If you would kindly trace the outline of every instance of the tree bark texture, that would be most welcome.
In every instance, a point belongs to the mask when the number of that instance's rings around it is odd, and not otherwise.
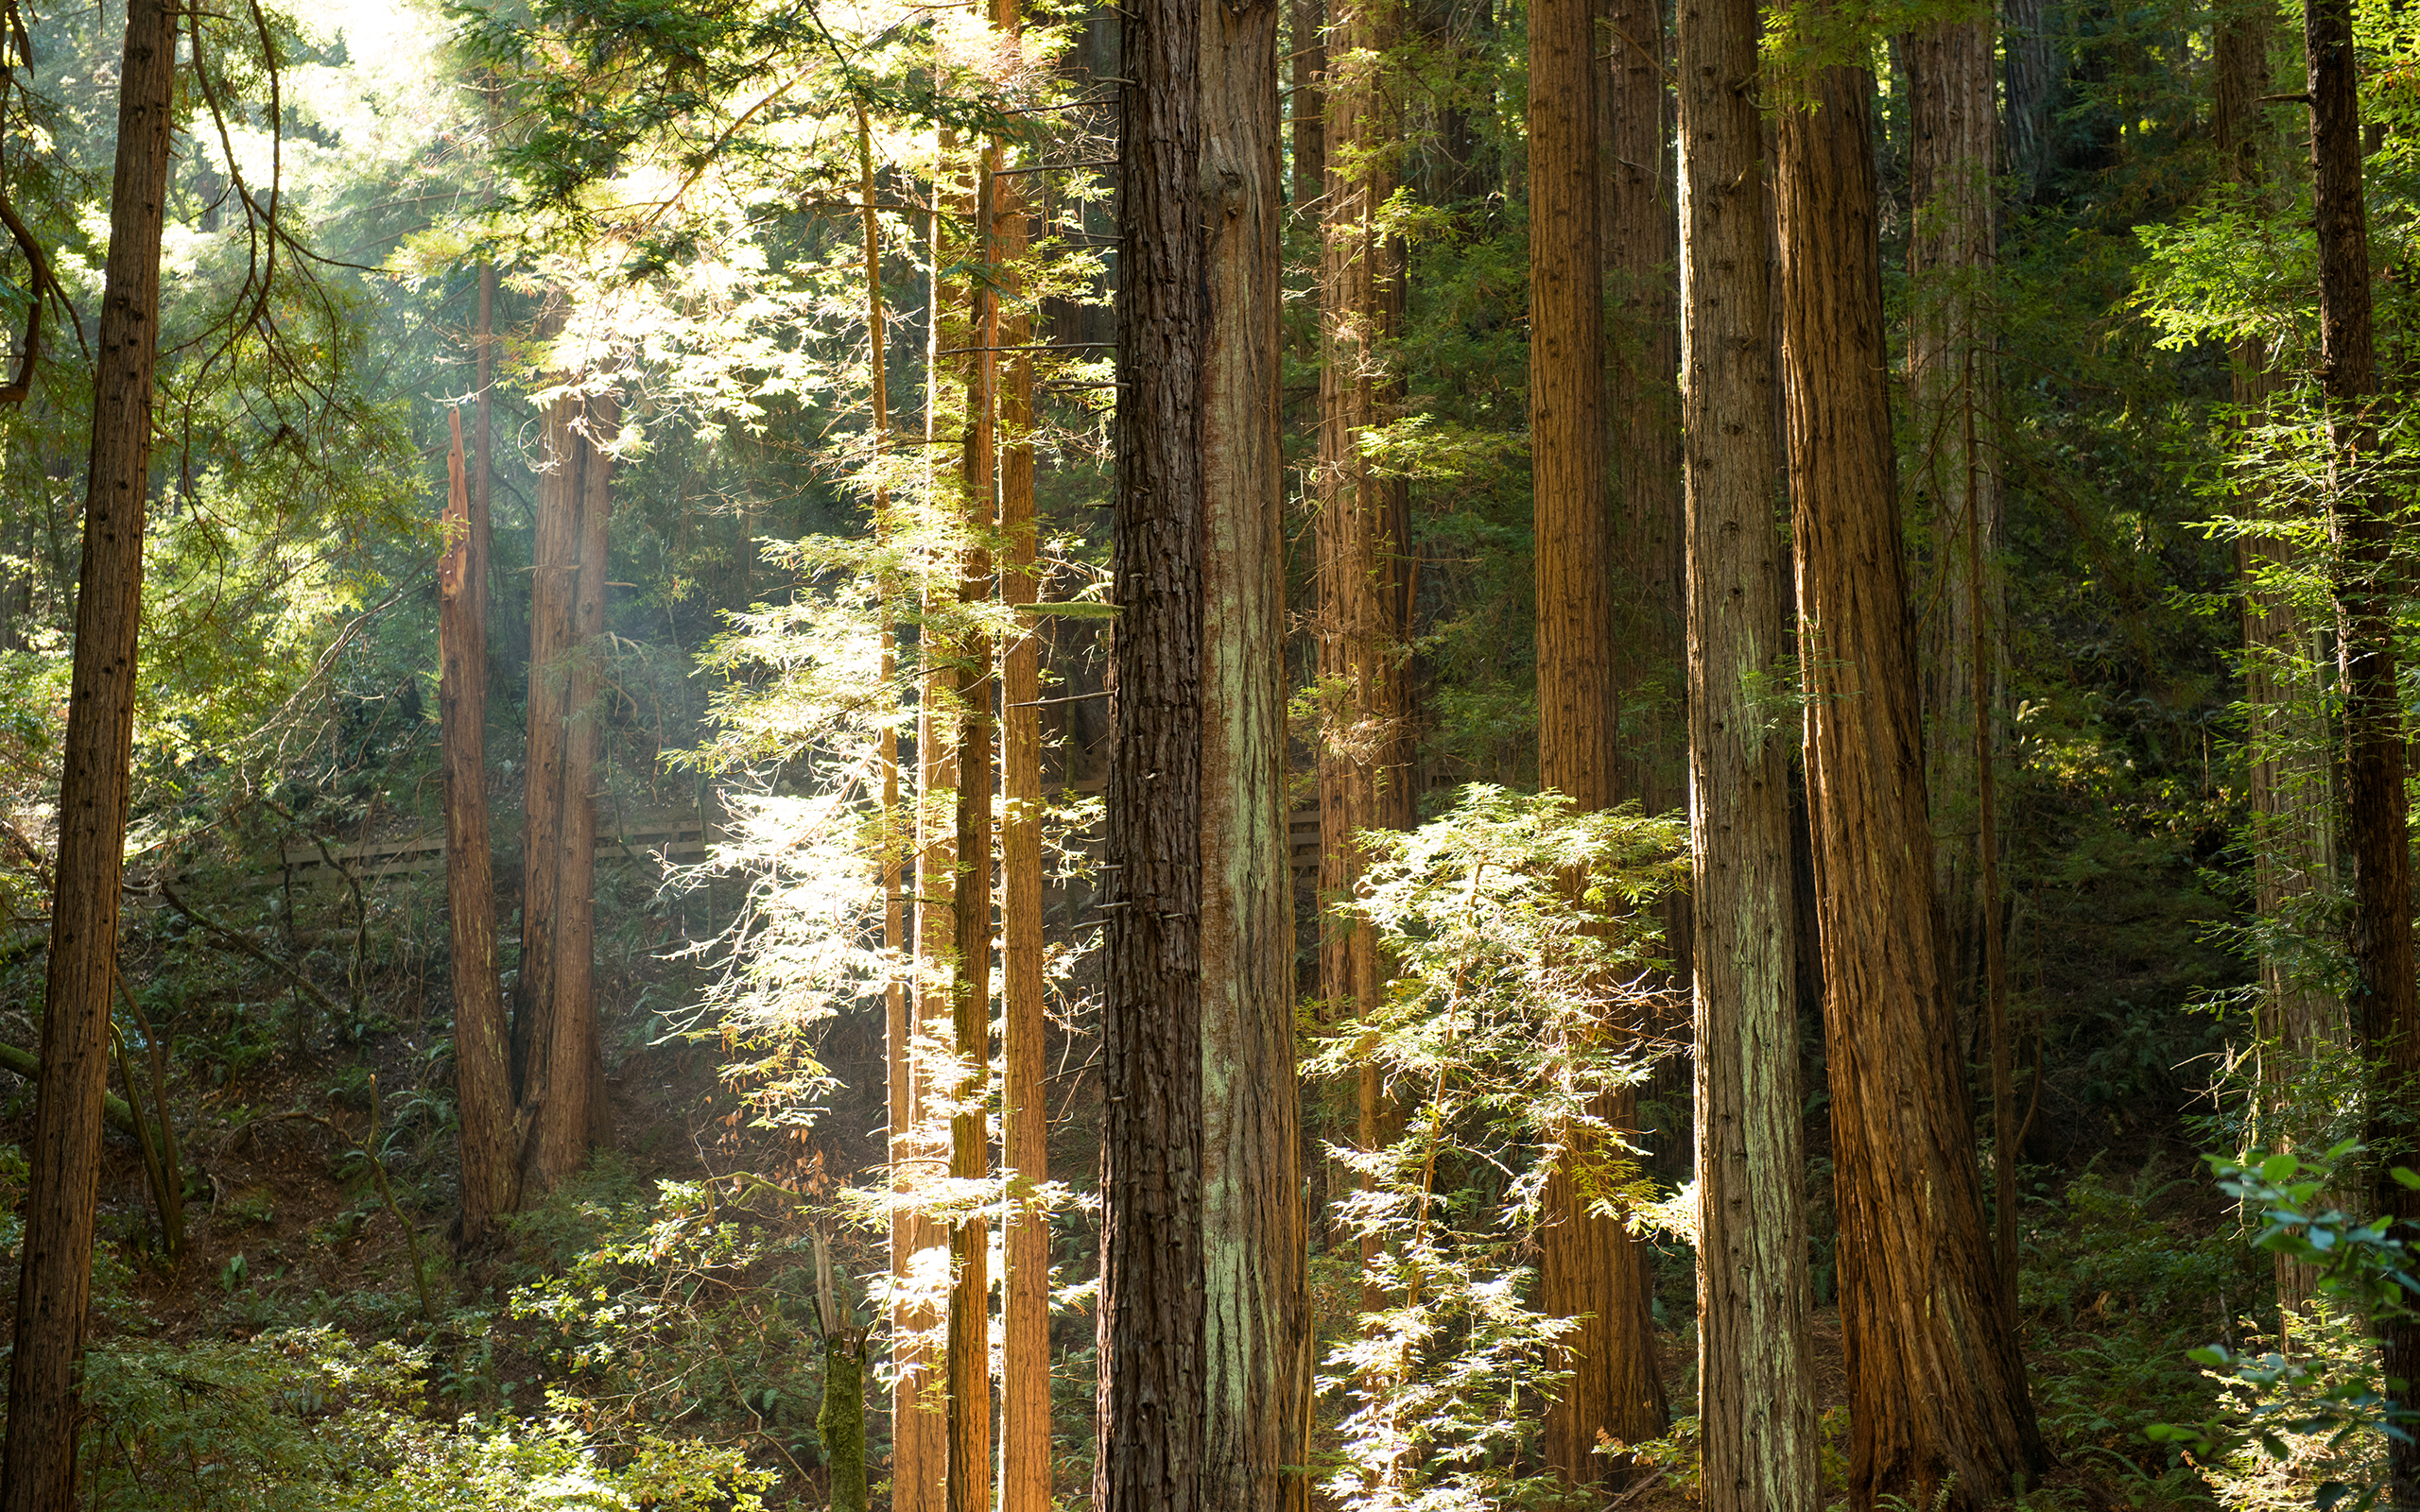
[[[1600,216],[1608,286],[1614,308],[1612,338],[1615,507],[1612,564],[1617,769],[1615,794],[1654,815],[1682,808],[1688,795],[1685,646],[1685,494],[1679,389],[1678,232],[1666,84],[1666,26],[1661,0],[1599,0],[1599,49],[1610,54],[1610,72],[1599,77]],[[1676,1180],[1689,1168],[1691,1067],[1685,1055],[1656,1059],[1637,1095],[1656,1111],[1641,1117],[1648,1160],[1658,1176]],[[1691,894],[1676,888],[1660,904],[1673,971],[1666,980],[1676,1005],[1686,997],[1689,974]],[[1689,1025],[1679,1009],[1648,1026],[1660,1040],[1686,1040]]]
[[[568,679],[563,662],[569,652],[582,457],[573,431],[581,402],[567,396],[550,402],[541,419],[542,467],[535,484],[524,773],[525,869],[518,977],[512,1034],[512,1074],[516,1103],[526,1113],[552,1030],[562,812],[563,770],[568,734]],[[514,1157],[525,1164],[530,1150],[526,1144]]]
[[[1201,8],[1184,0],[1138,0],[1121,24],[1121,109],[1115,501],[1115,722],[1109,782],[1104,946],[1101,1286],[1098,1316],[1099,1441],[1093,1501],[1099,1512],[1191,1512],[1204,1504],[1201,1476],[1206,1416],[1201,970],[1202,678],[1202,381],[1205,345]]]
[[[1815,1512],[1821,1505],[1815,1396],[1806,1330],[1811,1307],[1802,1146],[1793,858],[1786,711],[1774,695],[1789,679],[1787,550],[1779,467],[1758,48],[1762,22],[1755,0],[1682,0],[1677,10],[1683,258],[1690,814],[1694,862],[1695,1141],[1699,1195],[1699,1404],[1705,1512]]]
[[[516,1210],[518,1178],[510,1079],[510,1031],[499,986],[484,749],[486,647],[485,599],[487,543],[469,487],[459,412],[451,414],[450,490],[444,520],[446,548],[440,564],[441,718],[450,951],[462,1169],[463,1239],[477,1244],[499,1217]]]
[[[547,410],[545,442],[552,470],[540,483],[538,548],[534,558],[527,803],[528,830],[524,914],[522,1020],[514,1024],[520,1069],[521,1199],[533,1201],[583,1166],[589,1150],[611,1140],[594,983],[595,801],[604,713],[601,664],[609,557],[612,458],[602,444],[615,427],[616,404],[610,396],[561,399]]]
[[[62,750],[60,823],[38,1089],[31,1141],[4,1455],[0,1453],[0,1507],[9,1512],[68,1512],[75,1506],[79,1372],[85,1338],[123,867],[160,302],[160,259],[171,136],[176,13],[162,0],[130,0],[121,65],[110,239],[102,303],[67,729]]]
[[[918,695],[913,988],[908,1035],[909,1087],[905,1119],[894,1112],[894,1167],[911,1194],[936,1173],[949,1169],[952,1133],[937,1113],[935,1070],[924,1051],[931,1039],[952,1033],[951,977],[956,948],[958,746],[955,669],[945,664],[947,647],[933,627],[946,623],[958,586],[928,582],[924,594],[925,657]],[[894,1263],[908,1279],[908,1292],[894,1313],[894,1503],[899,1512],[948,1512],[950,1426],[946,1397],[946,1356],[931,1348],[935,1333],[947,1342],[946,1267],[952,1239],[944,1224],[918,1211],[907,1224],[907,1257],[900,1258],[901,1233],[894,1226]],[[964,394],[943,349],[967,347],[962,288],[942,274],[957,253],[945,244],[947,218],[938,212],[928,217],[927,277],[933,319],[927,323],[925,499],[927,529],[959,508],[959,479],[940,460]],[[944,129],[935,173],[939,182],[956,147],[953,134]]]
[[[1307,1508],[1310,1362],[1293,1014],[1294,925],[1288,811],[1284,478],[1279,447],[1282,177],[1277,55],[1280,0],[1205,7],[1201,23],[1201,185],[1206,215],[1207,322],[1201,358],[1201,452],[1200,872],[1201,1163],[1206,1411],[1201,1477],[1201,1504],[1239,1512],[1302,1512]]]
[[[1327,63],[1326,23],[1322,0],[1290,0],[1288,22],[1290,60],[1290,124],[1292,151],[1291,204],[1298,212],[1306,210],[1325,193],[1327,138],[1323,96]]]
[[[1040,643],[1030,619],[1003,651],[1000,858],[1004,1028],[1002,1122],[1008,1205],[1003,1247],[1002,1512],[1050,1512],[1053,1478],[1050,1404],[1050,1247],[1047,1217],[1027,1205],[1034,1190],[1048,1179],[1043,894]],[[1001,596],[1010,605],[1036,603],[1044,583],[1038,568],[1031,355],[1021,349],[1032,340],[1033,318],[1025,301],[1024,265],[1029,237],[1018,176],[994,179],[991,225],[1001,309],[998,340],[1006,363],[999,381]],[[1012,36],[1020,24],[1017,0],[993,0],[994,26]]]
[[[1530,13],[1530,422],[1536,549],[1537,661],[1541,787],[1567,794],[1583,813],[1616,801],[1616,758],[1601,261],[1599,246],[1597,95],[1593,0],[1539,0]],[[1600,1432],[1627,1444],[1656,1437],[1666,1427],[1666,1401],[1655,1363],[1645,1253],[1618,1218],[1598,1213],[1582,1194],[1575,1167],[1599,1163],[1608,1152],[1579,1147],[1558,1163],[1545,1192],[1540,1263],[1541,1303],[1551,1315],[1581,1318],[1565,1346],[1572,1378],[1546,1414],[1545,1455],[1572,1483],[1594,1482],[1611,1466],[1597,1451]],[[1600,1114],[1616,1128],[1633,1126],[1635,1098],[1625,1091],[1608,1096]],[[1637,1026],[1607,1023],[1601,1034],[1634,1033]]]
[[[2397,504],[2383,476],[2384,449],[2370,411],[2377,393],[2358,79],[2350,0],[2306,0],[2304,9],[2320,274],[2322,383],[2328,412],[2332,472],[2328,494],[2344,748],[2342,774],[2352,902],[2349,946],[2358,982],[2354,1017],[2360,1052],[2373,1067],[2364,1138],[2378,1164],[2371,1200],[2381,1212],[2407,1220],[2420,1218],[2420,1197],[2387,1177],[2392,1166],[2415,1163],[2411,1108],[2420,1086],[2420,1004],[2415,1004],[2404,726],[2394,644],[2397,586],[2391,577]],[[2420,1320],[2391,1320],[2378,1331],[2385,1377],[2420,1383]],[[2396,1512],[2420,1507],[2420,1444],[2398,1440],[2389,1444],[2389,1488]]]
[[[1996,1130],[1995,1146],[1999,1263],[2014,1286],[2014,1120],[2008,1113],[2009,1046],[2005,1030],[2004,919],[1996,881],[1994,758],[2001,717],[2003,595],[1995,567],[2001,537],[2001,494],[1992,437],[1998,406],[1988,285],[1996,261],[1995,194],[1997,67],[1993,22],[1987,11],[1968,20],[1936,23],[1902,40],[1909,78],[1912,220],[1909,257],[1910,315],[1908,366],[1918,516],[1926,545],[1917,595],[1925,696],[1927,775],[1934,832],[1936,899],[1944,927],[1944,978],[1978,1032],[1989,1035]]]
[[[889,1269],[895,1295],[908,1291],[916,1254],[930,1245],[932,1221],[907,1202],[924,1149],[919,1141],[924,1101],[914,1047],[916,988],[906,972],[910,966],[905,855],[917,832],[913,821],[903,827],[896,727],[886,726],[880,737],[878,757],[884,821],[878,865],[885,897],[883,945],[894,967],[885,991],[886,1154],[892,1204],[889,1226]],[[887,472],[891,455],[882,246],[869,118],[861,101],[856,106],[868,331],[869,396],[873,477],[872,507],[878,540],[888,543],[892,528],[892,503]],[[917,1452],[929,1450],[929,1417],[920,1407],[929,1355],[909,1327],[908,1308],[892,1317],[893,1500],[904,1508],[910,1503],[909,1488],[924,1483],[909,1468]],[[891,688],[897,674],[896,626],[902,615],[901,588],[895,575],[886,574],[880,583],[879,666],[884,688]]]
[[[1390,64],[1399,33],[1401,0],[1335,0],[1324,100],[1328,148],[1320,266],[1322,352],[1320,455],[1317,472],[1315,642],[1322,719],[1316,765],[1321,822],[1320,893],[1333,904],[1357,895],[1367,860],[1358,835],[1366,830],[1408,828],[1417,820],[1409,656],[1413,580],[1407,479],[1383,475],[1360,450],[1363,434],[1398,417],[1403,394],[1390,352],[1405,306],[1405,248],[1381,223],[1380,212],[1395,190],[1402,122]],[[1336,1017],[1358,1016],[1381,999],[1389,971],[1374,930],[1330,906],[1321,910],[1320,995]],[[1378,1070],[1364,1066],[1357,1091],[1357,1144],[1371,1150],[1391,1137]],[[1362,1240],[1364,1312],[1384,1307],[1385,1296],[1365,1278],[1376,1240]]]
[[[2324,900],[2335,891],[2337,801],[2332,788],[2327,729],[2318,674],[2325,662],[2319,628],[2274,579],[2301,568],[2303,556],[2285,536],[2256,533],[2238,536],[2236,546],[2242,620],[2247,799],[2252,831],[2255,908],[2263,919],[2309,927]],[[2315,1057],[2348,1040],[2343,1003],[2276,953],[2263,953],[2257,1015],[2260,1099],[2250,1143],[2272,1150],[2298,1149],[2310,1119],[2297,1117],[2298,1090],[2306,1085]],[[2275,11],[2267,6],[2233,4],[2214,15],[2214,133],[2231,189],[2248,202],[2273,211],[2280,143],[2260,97],[2271,93],[2270,51],[2276,28]],[[2247,430],[2282,385],[2266,343],[2255,337],[2236,346],[2231,394]],[[2274,1266],[2281,1309],[2300,1314],[2312,1298],[2317,1267],[2279,1254]],[[2238,471],[2238,510],[2256,517],[2293,507],[2266,497],[2257,465],[2249,459]]]
[[[1966,543],[1970,530],[1979,530],[1986,574],[1999,540],[1999,490],[1989,435],[1996,405],[1984,298],[1995,257],[1994,207],[1996,68],[1993,26],[1986,17],[1931,25],[1900,43],[1909,79],[1912,218],[1909,255],[1910,316],[1907,359],[1917,526],[1924,550],[1916,592],[1925,694],[1927,779],[1933,809],[1936,896],[1945,929],[1944,978],[1960,1002],[1979,1007],[1988,909],[1980,883],[1979,771],[1974,754],[1977,721],[1996,719],[1999,679],[1996,645],[1986,665],[1975,662],[1977,585],[1968,580]],[[1988,576],[1979,593],[1989,623],[1999,622],[1995,582]]]
[[[1812,813],[1840,1236],[1841,1311],[1851,1393],[1850,1504],[1863,1510],[1890,1493],[1927,1506],[1954,1475],[1953,1506],[1983,1507],[2047,1462],[1984,1224],[1963,1069],[1937,954],[1916,666],[1890,425],[1872,141],[1872,77],[1859,69],[1820,69],[1779,119],[1777,155],[1785,387],[1806,714],[1805,757]]]
[[[989,236],[995,151],[988,146],[977,160],[971,249],[986,272],[966,282],[965,400],[961,487],[966,534],[958,595],[969,627],[949,647],[957,686],[956,880],[949,995],[955,1079],[951,1089],[950,1173],[955,1181],[980,1181],[990,1174],[986,1114],[990,1061],[990,972],[994,885],[992,836],[994,679],[991,638],[970,627],[994,590],[989,538],[995,517],[996,464],[994,392],[998,322],[987,273],[994,258]],[[992,1486],[992,1386],[989,1327],[988,1224],[970,1215],[951,1226],[952,1281],[946,1354],[949,1443],[948,1512],[990,1512]]]
[[[1602,0],[1601,47],[1611,53],[1611,72],[1600,80],[1602,132],[1600,213],[1606,277],[1615,313],[1612,362],[1616,417],[1614,576],[1616,627],[1615,693],[1618,703],[1616,793],[1656,815],[1684,804],[1688,782],[1685,681],[1685,508],[1679,387],[1678,228],[1668,145],[1663,8],[1651,0]]]
[[[2002,169],[2012,180],[2009,191],[2012,202],[2022,205],[2034,200],[2053,162],[2053,112],[2063,75],[2060,57],[2060,17],[2053,0],[2002,0],[2002,97],[2005,102]]]

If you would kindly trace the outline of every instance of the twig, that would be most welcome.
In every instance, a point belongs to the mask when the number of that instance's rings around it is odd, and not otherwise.
[[[268,954],[241,933],[189,905],[164,882],[159,885],[159,891],[170,907],[209,933],[215,939],[277,972],[334,1018],[337,1011],[331,1000],[290,964]]]

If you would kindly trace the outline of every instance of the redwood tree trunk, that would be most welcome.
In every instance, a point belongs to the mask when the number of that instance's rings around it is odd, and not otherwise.
[[[2242,611],[2247,805],[2250,811],[2255,907],[2261,919],[2308,928],[2337,876],[2335,828],[2338,816],[2323,692],[2302,669],[2320,662],[2319,626],[2273,578],[2300,568],[2304,555],[2288,536],[2262,532],[2238,536],[2236,550]],[[2306,971],[2297,972],[2274,954],[2263,954],[2256,1016],[2261,1096],[2249,1143],[2275,1151],[2297,1149],[2317,1121],[2301,1091],[2322,1049],[2345,1045],[2347,1030],[2343,1003]],[[2280,140],[2261,97],[2271,93],[2270,51],[2278,26],[2273,7],[2235,4],[2214,14],[2213,129],[2228,182],[2246,202],[2273,212]],[[2265,341],[2254,336],[2237,345],[2231,376],[2233,400],[2244,417],[2238,446],[2282,384]],[[2260,458],[2247,455],[2236,471],[2238,512],[2256,518],[2294,509],[2295,502],[2268,495]],[[2280,1254],[2274,1264],[2281,1312],[2302,1313],[2313,1296],[2317,1266]]]
[[[950,983],[951,1043],[957,1063],[950,1133],[950,1173],[954,1180],[976,1181],[990,1174],[985,1108],[990,1058],[990,960],[994,871],[992,850],[994,683],[989,637],[970,630],[951,647],[957,689],[956,851],[959,867],[953,902],[954,941]],[[993,1465],[987,1223],[970,1215],[951,1227],[952,1281],[947,1345],[949,1512],[990,1512]],[[991,557],[985,541],[994,522],[995,444],[993,388],[996,364],[996,310],[986,278],[968,281],[965,430],[961,474],[963,517],[969,539],[960,567],[959,603],[977,613],[992,593]],[[988,234],[994,158],[988,147],[978,167],[974,251],[985,267],[994,261]]]
[[[1834,66],[1798,82],[1805,94],[1780,113],[1777,154],[1785,389],[1806,705],[1805,756],[1812,814],[1840,1235],[1841,1310],[1851,1396],[1850,1504],[1869,1509],[1886,1493],[1927,1506],[1954,1474],[1956,1507],[1984,1507],[2046,1462],[1982,1212],[1963,1067],[1938,961],[1917,687],[1886,384],[1869,74]]]
[[[1687,802],[1688,761],[1684,477],[1679,388],[1678,236],[1665,72],[1666,31],[1662,0],[1601,0],[1600,49],[1610,53],[1610,72],[1599,76],[1601,101],[1600,211],[1608,287],[1614,306],[1612,362],[1615,419],[1613,580],[1617,799],[1637,801],[1648,814],[1670,813]],[[1657,1177],[1677,1181],[1689,1167],[1691,1065],[1687,1055],[1657,1058],[1638,1092],[1648,1159]],[[1676,888],[1661,902],[1676,1003],[1688,992],[1691,954],[1691,893]],[[1685,1042],[1690,1034],[1686,1016],[1678,1009],[1650,1025],[1659,1039]]]
[[[450,492],[444,520],[448,544],[440,568],[441,721],[444,792],[447,890],[462,1168],[463,1242],[472,1246],[485,1237],[495,1219],[516,1209],[518,1175],[513,1143],[509,1029],[496,971],[496,938],[484,758],[486,540],[466,476],[459,412],[451,414]]]
[[[1540,784],[1570,796],[1582,813],[1607,807],[1616,798],[1613,617],[1610,596],[1603,311],[1598,200],[1595,33],[1591,0],[1538,0],[1530,13],[1530,420],[1535,535]],[[1596,1451],[1599,1434],[1634,1444],[1659,1435],[1666,1425],[1666,1398],[1656,1370],[1644,1251],[1618,1219],[1593,1211],[1571,1169],[1595,1158],[1585,1150],[1558,1164],[1547,1183],[1539,1259],[1541,1301],[1549,1314],[1581,1319],[1566,1338],[1571,1380],[1545,1416],[1546,1459],[1572,1483],[1593,1481],[1610,1466]],[[1633,1125],[1633,1097],[1609,1095],[1602,1114],[1617,1127]],[[1607,1023],[1599,1032],[1616,1035],[1630,1027]]]
[[[1684,396],[1687,476],[1688,696],[1693,884],[1700,1412],[1705,1512],[1812,1512],[1821,1505],[1814,1385],[1807,1339],[1810,1295],[1800,1108],[1793,842],[1787,728],[1756,691],[1788,679],[1790,656],[1772,325],[1756,0],[1683,0],[1677,11],[1682,170]]]
[[[2415,1160],[2408,1113],[2420,1080],[2420,1006],[2416,1006],[2405,767],[2405,734],[2394,649],[2396,585],[2390,576],[2398,503],[2380,480],[2382,443],[2370,412],[2377,392],[2356,59],[2350,0],[2307,0],[2304,8],[2321,288],[2322,374],[2335,472],[2328,492],[2344,733],[2343,783],[2352,902],[2350,952],[2360,986],[2356,1022],[2360,1052],[2374,1067],[2364,1134],[2377,1165],[2372,1200],[2381,1211],[2407,1220],[2420,1218],[2420,1197],[2388,1177],[2390,1168]],[[2420,1383],[2420,1323],[2405,1317],[2380,1328],[2381,1367],[2386,1378]],[[2394,1439],[2388,1450],[2392,1504],[2400,1512],[2420,1506],[2420,1444]],[[2395,1395],[2407,1405],[2414,1397],[2409,1385]]]
[[[1288,821],[1284,483],[1279,443],[1282,180],[1277,90],[1278,0],[1207,7],[1201,28],[1202,181],[1212,198],[1206,244],[1208,323],[1202,355],[1200,854],[1201,1172],[1207,1407],[1200,1486],[1202,1504],[1236,1512],[1278,1512],[1308,1506],[1309,1343],[1293,1028],[1294,932]]]
[[[1994,28],[1987,13],[1974,19],[1937,23],[1905,38],[1901,48],[1909,77],[1911,194],[1915,209],[1909,247],[1910,310],[1907,358],[1916,507],[1925,550],[1917,601],[1921,606],[1927,775],[1933,815],[1936,896],[1945,928],[1944,981],[1976,1024],[1988,1022],[1987,936],[2000,929],[1996,900],[1985,897],[1978,729],[1989,746],[1998,697],[1997,593],[1990,569],[2000,535],[1996,450],[1987,443],[1996,404],[1984,284],[1995,261],[1996,74]]]
[[[944,815],[933,811],[941,796],[957,790],[959,745],[950,706],[956,679],[940,635],[927,631],[919,687],[913,916],[914,954],[908,1037],[907,1107],[892,1119],[894,1169],[911,1194],[951,1159],[950,1130],[935,1116],[934,1071],[912,1049],[928,1036],[946,1038],[953,1024],[947,965],[955,954],[959,878],[955,802]],[[949,1512],[949,1423],[945,1401],[935,1399],[935,1366],[947,1366],[927,1342],[937,1332],[947,1340],[946,1300],[927,1293],[931,1276],[917,1277],[907,1300],[894,1306],[893,1498],[895,1512]],[[944,277],[946,220],[936,213],[928,220],[927,284],[934,318],[927,322],[925,507],[928,531],[938,526],[937,512],[956,507],[942,452],[963,386],[953,382],[942,349],[967,346],[961,292]],[[951,1242],[944,1224],[912,1208],[904,1225],[894,1219],[893,1263],[902,1276]],[[957,586],[926,579],[923,606],[926,627],[945,622]],[[955,138],[944,130],[935,179],[955,148]]]
[[[1099,1435],[1093,1503],[1099,1512],[1191,1512],[1204,1504],[1201,1476],[1206,1402],[1201,1200],[1202,1043],[1201,995],[1202,663],[1201,586],[1204,303],[1201,9],[1187,0],[1137,0],[1122,21],[1115,448],[1115,728],[1109,780],[1104,957],[1101,1277],[1098,1312]]]
[[[1322,0],[1291,0],[1289,10],[1290,98],[1289,112],[1292,145],[1292,180],[1290,202],[1297,211],[1305,210],[1324,193],[1326,169],[1326,132],[1322,94],[1326,68],[1325,19]]]
[[[110,237],[101,316],[69,711],[60,783],[60,814],[37,1100],[31,1138],[5,1452],[0,1457],[0,1508],[8,1512],[69,1512],[76,1503],[78,1372],[85,1339],[127,813],[160,296],[160,266],[176,54],[175,13],[163,0],[130,0],[122,60]]]
[[[553,471],[542,480],[533,578],[528,753],[525,778],[527,822],[520,1015],[515,1023],[522,1199],[532,1201],[580,1168],[590,1149],[610,1137],[594,990],[595,789],[603,714],[599,669],[608,573],[611,461],[596,442],[615,423],[613,400],[570,398],[550,406],[545,425]]]
[[[1047,1218],[1025,1205],[1034,1189],[1048,1179],[1043,895],[1040,648],[1034,623],[1028,621],[1003,654],[1001,766],[1001,917],[1004,1014],[1002,1125],[1009,1207],[1003,1246],[1002,1512],[1050,1512],[1053,1479],[1050,1407],[1049,1238]],[[1001,311],[998,340],[1006,365],[999,383],[1001,597],[1009,605],[1039,600],[1032,397],[1032,318],[1023,293],[1028,226],[1016,175],[994,179],[992,218]],[[1020,26],[1018,0],[993,0],[994,25],[1012,36]]]
[[[1362,434],[1395,418],[1402,397],[1390,349],[1404,309],[1405,247],[1380,227],[1380,214],[1393,191],[1402,114],[1391,101],[1402,82],[1386,72],[1398,35],[1401,0],[1336,0],[1331,32],[1339,60],[1324,81],[1326,137],[1336,146],[1323,198],[1320,269],[1322,337],[1316,638],[1322,731],[1317,742],[1321,892],[1320,996],[1337,1018],[1361,1015],[1381,1000],[1389,970],[1373,929],[1332,906],[1357,894],[1366,862],[1358,836],[1365,830],[1409,828],[1416,819],[1409,676],[1411,579],[1408,481],[1385,475],[1359,451]],[[1357,1144],[1372,1150],[1391,1138],[1377,1068],[1364,1065],[1357,1091]],[[1385,1307],[1385,1296],[1367,1277],[1377,1241],[1362,1239],[1364,1312]]]
[[[542,418],[541,453],[545,465],[537,477],[531,568],[524,787],[525,836],[523,907],[511,1049],[515,1102],[527,1110],[553,1039],[555,939],[559,925],[560,854],[564,818],[562,803],[568,730],[569,684],[565,662],[572,641],[572,613],[583,454],[573,430],[580,401],[565,396],[551,402]],[[531,1150],[525,1148],[515,1158],[526,1160]]]

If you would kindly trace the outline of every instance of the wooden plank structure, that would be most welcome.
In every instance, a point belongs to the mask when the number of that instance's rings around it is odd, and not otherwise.
[[[643,860],[661,855],[674,862],[693,863],[705,858],[709,842],[699,810],[680,809],[631,814],[619,824],[601,815],[596,854],[599,860]],[[330,852],[365,883],[442,870],[445,853],[443,829],[439,825],[409,835],[329,847]],[[1320,816],[1315,808],[1289,813],[1289,855],[1298,891],[1317,886],[1321,835]],[[285,846],[281,858],[298,884],[337,880],[316,845],[302,844]],[[1102,784],[1096,781],[1074,785],[1074,793],[1097,797]]]
[[[675,861],[695,862],[706,854],[703,824],[697,809],[683,809],[630,815],[623,822],[600,824],[596,850],[598,860],[641,860],[660,854]],[[444,833],[441,826],[409,835],[331,847],[328,851],[364,882],[443,869],[445,854]],[[299,884],[336,879],[316,844],[285,846],[281,857]]]

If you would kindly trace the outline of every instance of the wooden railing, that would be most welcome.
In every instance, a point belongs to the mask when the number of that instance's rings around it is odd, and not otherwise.
[[[599,860],[639,860],[660,855],[680,863],[703,859],[709,844],[699,813],[693,809],[633,814],[626,823],[609,828],[600,824],[596,853]],[[443,869],[445,851],[443,829],[433,828],[405,836],[328,847],[329,852],[365,883]],[[1298,887],[1316,886],[1321,845],[1320,815],[1316,809],[1302,809],[1288,815],[1289,859]],[[299,884],[333,879],[319,847],[307,843],[284,847],[281,859]],[[1103,785],[1098,781],[1075,785],[1078,794],[1098,795]]]

